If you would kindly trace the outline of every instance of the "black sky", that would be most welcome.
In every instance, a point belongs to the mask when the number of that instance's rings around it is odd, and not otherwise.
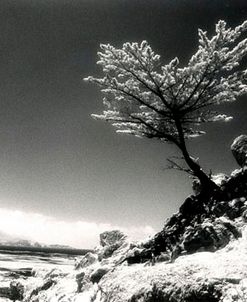
[[[197,27],[213,32],[214,24],[220,19],[225,19],[231,27],[237,25],[247,19],[247,1],[208,0],[79,0],[0,0],[0,149],[0,207],[39,212],[73,220],[82,218],[99,222],[111,222],[126,225],[134,225],[145,222],[159,228],[167,216],[177,210],[182,201],[191,191],[187,176],[173,171],[164,170],[166,157],[174,153],[176,149],[171,146],[150,140],[139,140],[132,137],[117,135],[109,125],[91,119],[90,114],[99,112],[102,108],[100,94],[95,87],[88,85],[82,81],[83,77],[100,73],[96,63],[96,54],[100,43],[109,43],[118,46],[127,41],[138,41],[147,40],[166,62],[177,55],[183,64],[197,48]],[[221,107],[223,112],[232,114],[235,118],[230,124],[216,124],[207,126],[207,135],[190,143],[192,154],[199,155],[203,167],[217,172],[228,172],[237,167],[231,155],[229,147],[234,137],[242,133],[246,133],[247,123],[246,115],[247,107],[246,97],[235,103]]]

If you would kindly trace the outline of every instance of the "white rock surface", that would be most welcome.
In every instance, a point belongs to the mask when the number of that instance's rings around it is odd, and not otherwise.
[[[78,270],[56,279],[57,283],[47,290],[39,293],[35,298],[43,302],[104,302],[108,301],[113,302],[127,302],[136,295],[146,293],[152,290],[154,283],[162,292],[173,292],[177,287],[182,291],[188,288],[195,290],[203,284],[211,284],[211,282],[219,282],[223,288],[223,294],[220,302],[245,302],[241,297],[247,297],[247,228],[243,232],[243,237],[238,240],[232,242],[223,249],[213,253],[207,252],[201,252],[194,254],[179,257],[174,263],[156,263],[154,266],[142,264],[138,264],[127,266],[125,262],[120,265],[115,266],[124,256],[129,247],[127,244],[119,250],[110,258],[105,260],[112,268],[101,280],[98,284],[88,283],[83,293],[77,293],[76,273],[78,275]],[[85,273],[89,273],[103,265],[99,262],[82,269]],[[28,302],[36,301],[37,300],[27,299]],[[135,301],[145,301],[140,299]]]

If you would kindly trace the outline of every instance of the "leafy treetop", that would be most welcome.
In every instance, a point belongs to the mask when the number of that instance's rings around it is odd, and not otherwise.
[[[166,65],[161,65],[161,57],[153,51],[149,44],[145,40],[140,44],[127,42],[120,49],[108,44],[101,44],[101,52],[97,52],[100,60],[96,63],[102,66],[104,74],[103,78],[88,77],[84,80],[98,84],[105,96],[103,102],[106,108],[102,114],[92,114],[93,117],[107,121],[117,128],[117,132],[132,134],[139,137],[157,138],[163,141],[174,143],[181,151],[191,173],[199,178],[201,182],[208,182],[208,178],[199,165],[188,153],[185,140],[205,133],[197,129],[197,126],[206,122],[223,121],[230,121],[231,117],[212,111],[212,106],[227,102],[231,102],[247,92],[247,71],[240,66],[240,62],[247,52],[247,39],[241,39],[241,34],[247,30],[247,20],[233,29],[227,27],[225,22],[221,20],[216,25],[215,34],[212,38],[208,37],[206,32],[199,29],[199,46],[196,52],[190,59],[187,66],[180,67],[178,58],[174,58]]]

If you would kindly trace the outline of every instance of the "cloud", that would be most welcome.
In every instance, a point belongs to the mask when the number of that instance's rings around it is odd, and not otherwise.
[[[82,220],[70,222],[71,221],[60,220],[50,216],[36,213],[0,208],[0,231],[11,236],[38,242],[45,244],[54,244],[69,245],[78,248],[92,248],[99,244],[99,234],[106,230],[119,229],[128,235],[131,239],[135,240],[144,239],[153,234],[154,234],[154,230],[151,226],[121,227],[115,225],[92,222]]]

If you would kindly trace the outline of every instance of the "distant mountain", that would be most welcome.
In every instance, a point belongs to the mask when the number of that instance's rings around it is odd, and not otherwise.
[[[60,249],[58,248],[65,249],[71,249],[71,247],[66,245],[62,245],[56,244],[48,245],[37,242],[16,237],[5,233],[0,231],[0,247],[4,245],[7,246],[11,246],[28,247],[53,248]]]
[[[57,249],[74,249],[70,246],[66,245],[52,244],[53,245],[48,245],[44,246],[47,247]]]

